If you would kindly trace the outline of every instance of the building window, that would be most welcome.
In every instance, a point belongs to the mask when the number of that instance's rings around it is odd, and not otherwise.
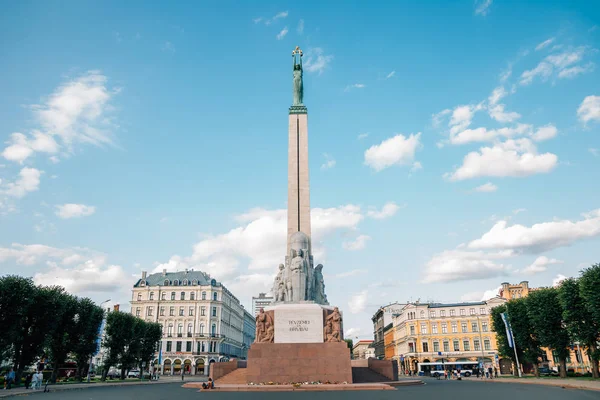
[[[174,286],[178,286],[179,285],[179,281],[178,280],[174,280],[173,283]]]
[[[182,305],[179,309],[179,316],[184,316],[184,308]]]
[[[195,300],[195,294],[196,293],[192,292],[190,294],[190,300]]]
[[[427,334],[427,325],[425,324],[421,324],[421,334]]]
[[[202,300],[206,300],[206,292],[202,292]]]
[[[142,295],[143,294],[139,293],[138,292],[137,301],[141,301],[142,299]]]
[[[442,323],[441,327],[442,329],[442,333],[445,333],[443,334],[447,333],[447,323]]]
[[[204,324],[200,324],[199,330],[199,334],[202,335],[204,335]]]
[[[437,334],[438,332],[438,327],[437,323],[433,323],[431,326],[432,334]]]
[[[481,350],[480,345],[479,339],[474,339],[474,351],[479,351]]]
[[[422,344],[423,350],[423,352],[428,352],[428,344],[427,342],[423,342]]]
[[[171,292],[171,300],[175,300],[175,297],[176,293],[175,292]]]
[[[149,300],[154,300],[154,294],[155,293],[151,292],[150,291]]]
[[[217,331],[216,324],[212,324],[211,333],[214,337],[217,333]]]
[[[455,310],[453,309],[450,310],[450,315],[451,317],[455,316]]]
[[[453,340],[453,348],[455,352],[460,351],[459,344],[459,340]]]
[[[137,307],[136,310],[136,317],[139,317],[141,312],[141,308],[139,307]]]
[[[469,340],[465,340],[467,339],[463,340],[463,343],[464,351],[470,351],[470,344]]]
[[[430,311],[430,318],[435,318],[436,316],[436,315],[435,311]]]
[[[413,343],[409,343],[409,353],[413,353],[414,352],[415,344]]]
[[[485,315],[486,313],[486,309],[484,308],[480,308],[480,313],[481,315]]]
[[[149,306],[151,307],[147,307],[147,316],[153,316],[153,307]]]
[[[201,347],[201,351],[204,352],[206,351],[205,343],[203,340]]]
[[[183,282],[183,285],[186,286],[187,286],[189,282],[186,278]]]
[[[164,306],[161,306],[159,311],[159,315],[162,316],[164,316],[165,310]]]
[[[174,316],[175,314],[175,308],[174,306],[170,306],[169,316],[170,314],[170,316]]]
[[[176,350],[177,352],[181,352],[182,347],[182,343],[181,341],[177,341],[176,344]]]
[[[172,350],[172,343],[171,341],[167,341],[166,344],[166,350],[167,352],[171,352]]]
[[[164,300],[162,301],[166,300],[166,294],[164,291],[161,295],[161,300]]]
[[[168,326],[168,331],[167,335],[168,337],[172,337],[173,331],[173,325],[171,322]]]
[[[472,315],[472,316],[476,314],[475,309],[476,308],[470,308],[470,315]]]
[[[194,307],[192,306],[193,307],[189,307],[189,316],[193,316],[194,315],[193,310],[194,312]]]
[[[449,347],[449,343],[448,341],[444,341],[443,344],[443,350],[444,352],[448,352],[450,351]]]
[[[439,342],[435,341],[434,343],[433,341],[433,351],[435,352],[439,352],[440,350]]]
[[[212,307],[212,316],[215,317],[217,316],[217,309],[216,307]]]
[[[415,334],[415,326],[411,325],[410,328],[410,334],[413,335]]]
[[[464,332],[468,332],[467,323],[465,322],[461,322],[461,332],[466,333]]]
[[[478,332],[478,326],[477,322],[472,322],[471,324],[472,328],[472,332]]]
[[[202,306],[201,309],[201,316],[205,316],[206,308],[207,307]]]
[[[192,325],[190,322],[188,325],[187,331],[187,335],[188,337],[192,337]]]
[[[169,280],[168,279],[164,281],[164,286],[168,286],[169,284]]]
[[[179,324],[178,326],[178,330],[177,335],[178,337],[182,337],[183,335],[183,324]]]
[[[180,295],[180,300],[185,300],[185,292],[181,292]]]
[[[482,331],[484,332],[488,332],[488,323],[486,322],[482,322]]]
[[[488,339],[484,339],[484,350],[491,350],[490,340]]]
[[[217,301],[217,292],[214,292],[213,295],[213,300],[216,301]]]
[[[458,332],[457,328],[457,324],[456,322],[452,322],[452,333],[456,333]]]
[[[447,316],[446,315],[446,314],[445,310],[441,310],[440,312],[440,316],[443,317]]]
[[[192,343],[193,342],[189,341],[187,342],[186,343],[186,352],[191,352],[192,350]]]
[[[465,316],[466,314],[465,309],[460,309],[460,316]]]

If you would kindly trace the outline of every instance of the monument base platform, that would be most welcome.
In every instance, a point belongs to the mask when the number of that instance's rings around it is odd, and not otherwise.
[[[259,384],[272,382],[278,384],[282,384],[298,382],[307,382],[352,383],[352,372],[350,354],[346,342],[314,343],[254,343],[248,351],[247,370],[246,377],[247,383]]]

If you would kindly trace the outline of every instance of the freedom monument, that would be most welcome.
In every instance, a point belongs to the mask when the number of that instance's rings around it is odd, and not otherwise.
[[[288,199],[287,222],[287,251],[284,264],[280,264],[272,289],[275,302],[262,309],[256,318],[256,338],[248,353],[247,383],[324,381],[352,383],[352,374],[349,349],[343,339],[342,316],[337,307],[330,306],[326,295],[321,263],[314,267],[311,242],[310,200],[308,154],[308,112],[304,102],[302,50],[297,46],[292,53],[293,63],[293,102],[289,110],[288,139]]]

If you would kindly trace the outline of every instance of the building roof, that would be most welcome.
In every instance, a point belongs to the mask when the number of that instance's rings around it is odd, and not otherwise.
[[[212,278],[207,274],[201,271],[185,270],[186,271],[170,272],[165,272],[152,274],[138,280],[133,287],[150,286],[205,286],[209,285],[218,287],[222,286],[221,283]]]
[[[426,304],[431,308],[454,307],[458,307],[463,306],[465,307],[477,305],[486,305],[486,302],[482,301],[478,302],[472,302],[452,303],[434,303]]]

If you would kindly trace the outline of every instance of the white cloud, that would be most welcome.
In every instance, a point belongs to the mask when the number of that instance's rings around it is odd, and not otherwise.
[[[421,163],[417,161],[415,161],[412,166],[410,170],[410,172],[411,174],[416,172],[422,169],[423,169],[423,167]]]
[[[298,23],[297,29],[297,33],[299,34],[303,34],[304,28],[304,20],[302,19],[300,19]]]
[[[331,277],[336,278],[343,278],[355,276],[360,275],[367,273],[368,273],[368,271],[363,269],[356,269],[352,270],[336,274]]]
[[[497,191],[498,187],[490,182],[489,182],[475,188],[474,190],[477,192],[493,192]]]
[[[499,122],[505,123],[512,122],[521,117],[520,113],[514,112],[505,112],[505,104],[499,104],[489,108],[489,115],[494,119]]]
[[[433,127],[438,127],[442,122],[442,121],[445,117],[446,116],[452,112],[453,111],[449,109],[445,109],[438,113],[432,115],[432,123]]]
[[[554,264],[560,264],[564,262],[556,259],[551,259],[545,256],[538,256],[533,263],[525,268],[522,272],[525,274],[531,275],[543,272],[547,270],[547,266]]]
[[[553,279],[552,283],[552,287],[558,287],[561,283],[563,281],[567,279],[567,278],[565,275],[559,274]]]
[[[24,197],[26,193],[35,191],[39,190],[40,178],[42,171],[34,168],[25,167],[20,170],[19,174],[19,178],[14,182],[9,182],[6,189],[1,192],[12,197],[20,198]]]
[[[271,19],[274,21],[280,19],[285,18],[289,15],[288,11],[283,11],[278,13]]]
[[[488,102],[491,106],[492,105],[498,104],[501,99],[505,97],[508,93],[502,86],[498,86],[500,87],[495,88],[490,96],[489,95]]]
[[[288,27],[286,26],[276,35],[277,40],[281,40],[282,39],[287,35],[288,31]]]
[[[367,301],[368,291],[364,290],[360,292],[353,295],[348,302],[348,306],[352,314],[357,314],[365,310]]]
[[[70,203],[56,206],[57,210],[56,215],[63,219],[75,218],[89,216],[95,213],[96,209],[94,206],[89,206],[82,204],[76,204]]]
[[[555,38],[553,37],[552,37],[540,43],[536,46],[535,50],[538,51],[544,48],[545,48],[554,42]]]
[[[508,221],[499,221],[486,233],[480,238],[472,241],[468,244],[468,248],[477,250],[492,249],[509,249],[525,253],[539,253],[560,247],[569,246],[577,241],[594,237],[600,235],[600,208],[591,212],[582,214],[583,218],[579,221],[557,220],[535,224],[529,227],[518,224],[508,226]]]
[[[449,123],[450,129],[450,134],[455,134],[467,128],[471,123],[475,113],[484,107],[480,104],[476,105],[464,105],[458,106],[452,111],[452,115]]]
[[[94,292],[113,293],[120,288],[122,292],[130,288],[132,284],[133,279],[125,273],[121,266],[115,265],[104,266],[103,263],[96,260],[88,260],[72,268],[64,268],[60,267],[55,263],[49,263],[50,268],[46,271],[34,274],[34,283],[46,285],[58,285],[63,287],[69,292],[80,295]]]
[[[371,239],[371,237],[367,235],[358,235],[360,236],[356,237],[354,241],[349,242],[347,241],[342,244],[342,246],[344,249],[352,251],[361,250],[365,248],[367,241]]]
[[[593,156],[598,157],[600,154],[600,149],[594,148],[589,148],[588,150]]]
[[[357,338],[361,331],[361,328],[353,327],[348,329],[344,332],[344,337],[348,339],[352,339]]]
[[[580,120],[584,123],[591,121],[600,121],[600,96],[591,95],[584,98],[584,99],[577,111],[577,114]]]
[[[36,130],[32,132],[31,139],[21,133],[13,133],[11,136],[11,140],[6,144],[11,144],[2,152],[2,156],[8,160],[21,163],[35,152],[56,153],[60,148],[52,136]]]
[[[374,145],[365,151],[365,164],[372,168],[377,172],[394,165],[407,165],[413,163],[416,150],[421,147],[420,140],[421,132],[415,134],[411,134],[407,137],[401,134],[385,140],[378,145]]]
[[[510,266],[498,263],[497,260],[505,259],[511,256],[511,252],[507,252],[487,253],[479,251],[467,251],[456,249],[458,250],[448,250],[433,256],[430,261],[426,264],[423,279],[424,283],[450,282],[454,281],[471,280],[494,278],[505,275],[509,272]]]
[[[538,128],[536,132],[532,134],[532,138],[537,142],[538,142],[546,140],[553,138],[557,135],[558,131],[556,127],[550,124],[545,126]]]
[[[516,215],[522,212],[528,211],[524,208],[518,208],[520,209],[516,209],[511,212],[515,215]]]
[[[333,168],[336,164],[336,160],[330,155],[326,153],[324,153],[325,161],[321,166],[321,169],[324,170]]]
[[[396,212],[402,207],[393,202],[388,202],[382,207],[381,211],[377,211],[376,209],[372,209],[367,212],[367,216],[371,218],[378,219],[385,219],[390,217],[396,214]]]
[[[277,20],[286,18],[289,14],[288,11],[281,11],[269,19],[269,18],[258,17],[253,19],[253,23],[257,24],[261,22],[264,22],[265,25],[270,25]]]
[[[522,85],[526,85],[531,84],[536,76],[542,77],[542,80],[546,80],[552,73],[553,69],[552,65],[543,61],[537,65],[534,69],[525,71],[522,73],[520,83]]]
[[[172,42],[168,41],[163,41],[161,48],[161,50],[166,52],[175,53],[175,47]]]
[[[359,134],[357,138],[360,140],[368,137],[369,135],[369,133],[362,133],[360,134]]]
[[[478,15],[486,16],[487,15],[489,11],[489,7],[490,7],[493,1],[494,0],[476,0],[475,3],[475,14]]]
[[[346,86],[344,90],[345,91],[347,92],[351,90],[356,88],[361,89],[366,87],[367,86],[361,83],[354,83],[356,84],[348,85]]]
[[[488,129],[484,127],[473,129],[468,129],[455,133],[456,134],[451,133],[449,138],[450,144],[461,145],[474,142],[485,142],[492,141],[498,138],[503,137],[507,138],[527,134],[532,132],[533,126],[526,124],[518,124],[513,127],[505,127],[497,129]]]
[[[467,293],[461,296],[460,300],[466,302],[473,301],[486,301],[495,297],[498,296],[500,290],[503,286],[499,286],[493,289],[487,290],[483,292],[479,291]]]
[[[386,79],[390,79],[391,78],[395,75],[395,71],[391,71],[386,77]]]
[[[261,22],[262,20],[263,22],[263,17],[256,17],[258,18],[254,18],[253,21],[256,24]]]
[[[558,75],[559,78],[573,78],[577,76],[578,75],[586,73],[591,72],[594,70],[595,65],[592,63],[588,63],[588,64],[581,66],[576,66],[568,68],[566,68],[560,71]]]
[[[483,147],[478,151],[471,152],[464,157],[462,165],[452,173],[445,174],[445,177],[455,181],[481,177],[523,177],[535,174],[550,172],[556,165],[558,160],[556,155],[551,153],[537,154],[535,145],[528,139],[507,140],[505,143],[498,143],[490,147]]]
[[[333,59],[333,55],[326,55],[322,48],[312,48],[305,52],[305,56],[306,58],[303,63],[303,69],[309,72],[316,72],[320,74],[325,70]]]

